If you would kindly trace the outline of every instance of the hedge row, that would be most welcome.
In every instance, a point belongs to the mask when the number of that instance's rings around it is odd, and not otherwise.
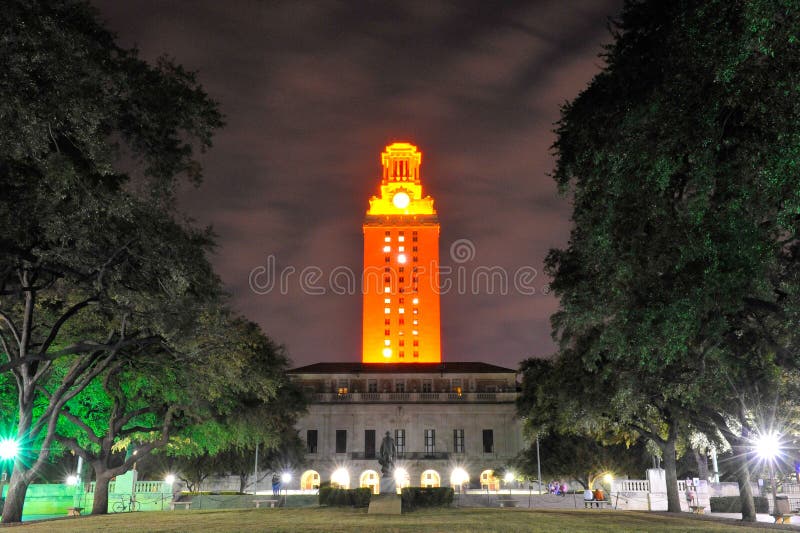
[[[371,496],[371,490],[367,488],[345,489],[335,488],[328,486],[321,486],[319,490],[319,505],[336,506],[368,507]]]
[[[428,488],[412,487],[407,487],[402,489],[401,494],[403,509],[410,510],[415,508],[426,507],[448,506],[453,502],[454,494],[454,490],[449,487]]]
[[[737,513],[741,512],[741,502],[739,496],[727,496],[723,497],[710,497],[710,512]],[[756,513],[768,513],[768,501],[766,497],[760,496],[753,496]]]

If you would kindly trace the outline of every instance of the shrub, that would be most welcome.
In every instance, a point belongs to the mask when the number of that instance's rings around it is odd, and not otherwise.
[[[737,513],[741,512],[741,501],[739,496],[727,496],[723,497],[710,497],[710,511],[714,512]],[[768,513],[768,501],[766,497],[760,496],[753,496],[756,513]]]
[[[319,504],[330,506],[344,506],[365,507],[369,505],[371,494],[370,488],[346,489],[335,488],[328,486],[321,486],[319,490]]]
[[[431,488],[407,487],[402,489],[401,495],[403,508],[409,510],[422,507],[431,507],[448,506],[453,502],[454,492],[452,488],[448,487]]]

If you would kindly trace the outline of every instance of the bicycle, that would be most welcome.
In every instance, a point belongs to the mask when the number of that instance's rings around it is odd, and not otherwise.
[[[114,503],[112,507],[112,511],[116,513],[125,512],[131,512],[138,511],[140,506],[138,502],[132,498],[128,496],[127,500],[123,497],[118,501]]]

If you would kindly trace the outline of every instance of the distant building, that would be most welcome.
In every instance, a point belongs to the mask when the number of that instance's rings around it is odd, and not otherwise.
[[[440,337],[439,266],[439,224],[431,196],[423,196],[420,178],[421,153],[410,143],[393,143],[383,151],[380,196],[371,197],[364,224],[364,254],[362,348],[362,362],[322,362],[294,369],[289,374],[302,385],[310,400],[309,412],[296,425],[306,444],[308,465],[298,481],[301,490],[314,490],[323,480],[347,487],[370,487],[377,493],[380,473],[375,455],[386,432],[394,439],[399,454],[395,476],[399,486],[462,486],[499,488],[493,471],[504,466],[524,447],[521,426],[514,407],[517,394],[516,371],[483,362],[443,362]]]

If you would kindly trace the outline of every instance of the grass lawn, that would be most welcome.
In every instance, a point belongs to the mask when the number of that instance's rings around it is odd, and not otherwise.
[[[44,532],[139,531],[206,531],[223,532],[246,531],[295,532],[302,531],[325,532],[439,532],[452,533],[475,532],[520,532],[589,531],[593,533],[632,531],[675,532],[698,531],[732,531],[739,533],[764,530],[741,526],[735,523],[698,519],[691,516],[676,516],[630,511],[568,510],[535,510],[474,508],[423,510],[397,516],[385,516],[367,515],[366,509],[305,508],[301,509],[271,509],[141,512],[94,517],[67,518],[23,525],[10,530],[22,533]]]

